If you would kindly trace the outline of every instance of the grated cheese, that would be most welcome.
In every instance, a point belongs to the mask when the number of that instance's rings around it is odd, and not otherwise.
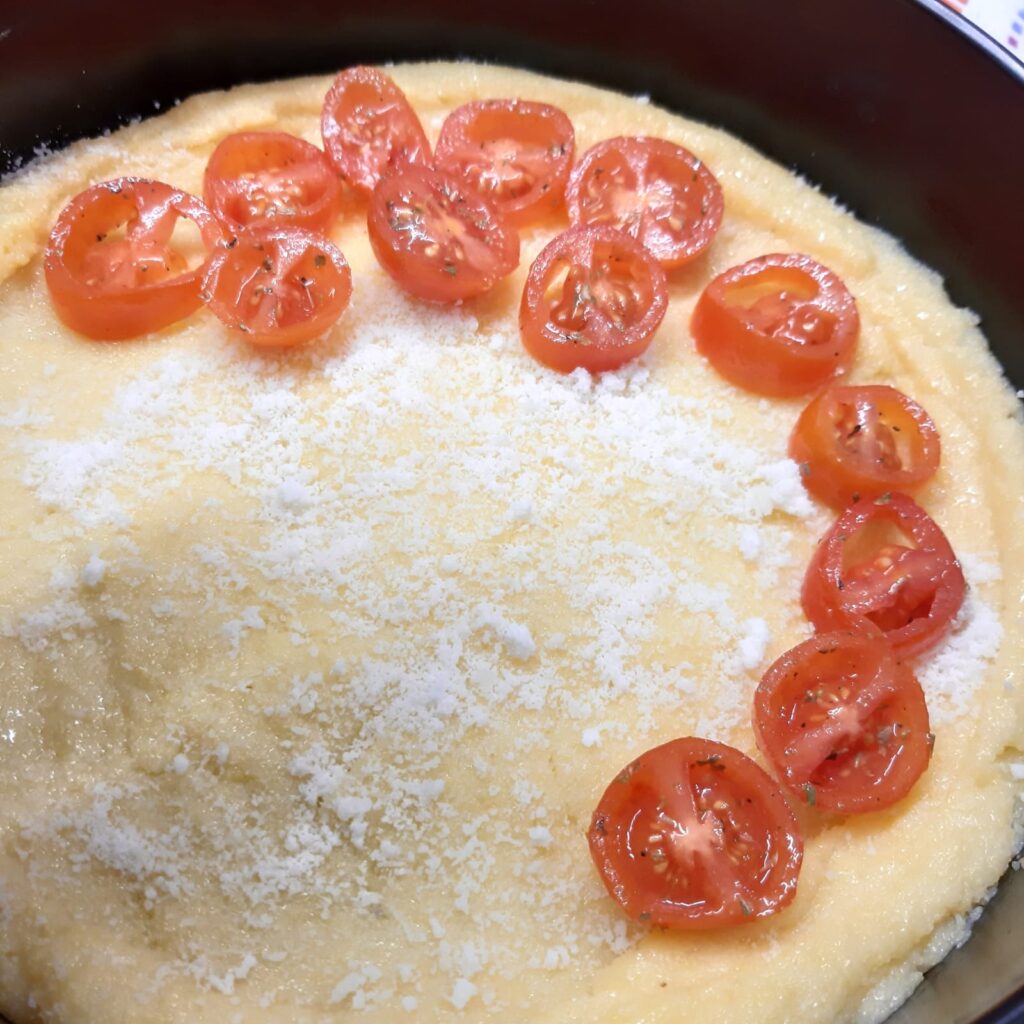
[[[765,404],[757,438],[736,439],[728,405],[693,399],[654,354],[611,375],[552,375],[522,354],[511,319],[482,324],[468,311],[427,308],[406,300],[376,274],[357,287],[346,345],[314,350],[302,369],[183,332],[113,390],[103,418],[68,437],[50,432],[56,411],[37,403],[5,413],[21,480],[84,546],[73,570],[59,562],[37,608],[0,618],[0,631],[34,656],[57,663],[78,645],[137,635],[184,647],[203,623],[197,645],[218,655],[181,675],[151,669],[190,722],[156,744],[155,769],[126,784],[113,779],[26,827],[26,838],[58,844],[77,873],[96,866],[116,873],[147,910],[171,914],[186,894],[213,908],[227,906],[245,936],[269,934],[296,899],[309,900],[322,917],[368,933],[387,918],[422,955],[416,964],[345,961],[318,1000],[326,1006],[414,1013],[430,999],[490,1005],[487,972],[588,971],[628,948],[640,932],[610,911],[598,880],[579,866],[586,848],[550,786],[551,729],[569,728],[589,754],[567,770],[568,787],[595,786],[594,763],[622,764],[638,753],[637,736],[665,739],[684,731],[725,740],[747,720],[753,677],[776,640],[794,636],[800,625],[775,597],[780,586],[797,586],[800,548],[819,517],[784,452],[788,412]],[[930,696],[955,717],[967,711],[971,685],[999,646],[996,614],[973,591],[954,636],[918,668]],[[174,969],[227,996],[285,959],[285,951],[210,950],[182,944]],[[171,510],[154,545],[174,548],[165,561],[142,541],[154,509]],[[103,665],[113,678],[134,668],[128,655]],[[218,733],[224,695],[241,703]],[[457,780],[472,765],[472,792]],[[410,891],[428,896],[420,913]]]
[[[987,563],[977,562],[968,555],[961,558],[968,583],[967,595],[948,636],[932,651],[918,661],[915,671],[927,697],[930,717],[934,724],[948,723],[971,711],[973,697],[998,653],[1003,635],[1003,629],[997,612],[979,594],[981,584],[994,578]]]
[[[107,566],[106,562],[94,553],[83,568],[81,575],[81,580],[84,586],[91,588],[97,587],[102,581],[105,575]]]

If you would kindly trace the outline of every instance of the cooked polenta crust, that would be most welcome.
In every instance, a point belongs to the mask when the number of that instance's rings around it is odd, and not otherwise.
[[[0,188],[0,1009],[15,1023],[498,1021],[604,1024],[879,1021],[958,938],[1015,851],[1014,805],[1021,788],[1024,623],[1024,437],[1019,408],[971,315],[952,306],[936,276],[791,173],[726,134],[618,94],[498,67],[433,64],[390,68],[433,138],[450,109],[473,98],[523,97],[558,104],[574,121],[578,152],[609,135],[649,133],[681,143],[706,161],[725,189],[726,221],[706,257],[670,276],[670,309],[645,358],[600,378],[549,373],[521,349],[515,320],[526,269],[560,222],[526,230],[520,269],[486,297],[451,309],[407,299],[375,264],[355,200],[332,234],[353,266],[353,304],[327,337],[300,352],[266,356],[229,337],[207,311],[139,342],[97,344],[72,335],[54,316],[43,280],[41,252],[59,208],[90,183],[130,173],[198,192],[210,151],[230,131],[279,128],[319,144],[319,110],[329,79],[304,79],[198,96],[162,115],[40,161]],[[964,566],[970,593],[949,639],[917,663],[936,734],[933,762],[909,798],[887,812],[847,819],[802,811],[807,848],[797,901],[771,921],[712,934],[653,933],[626,923],[595,874],[583,832],[608,779],[641,751],[678,735],[704,735],[757,755],[749,723],[751,694],[764,667],[808,633],[797,599],[805,564],[832,515],[806,497],[785,445],[803,402],[760,399],[726,384],[696,353],[686,325],[696,297],[714,273],[773,251],[804,251],[838,272],[857,299],[863,328],[851,381],[891,383],[924,404],[943,435],[942,469],[917,498],[947,533]]]

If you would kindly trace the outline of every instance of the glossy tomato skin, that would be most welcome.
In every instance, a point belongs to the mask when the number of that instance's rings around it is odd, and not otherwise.
[[[198,198],[160,182],[127,177],[96,184],[73,198],[59,214],[44,253],[44,273],[53,306],[61,320],[72,329],[94,340],[125,340],[158,331],[190,315],[201,306],[200,284],[206,265],[190,269],[184,256],[170,243],[177,220],[184,218],[198,226],[207,255],[226,239],[225,231]],[[125,238],[111,241],[107,236],[123,226]]]
[[[937,472],[940,459],[940,436],[929,414],[919,404],[888,385],[830,386],[811,401],[801,415],[790,438],[789,456],[801,466],[801,477],[809,493],[838,509],[863,498],[874,498],[891,491],[910,492],[921,486]]]
[[[351,186],[365,195],[369,195],[384,175],[411,164],[429,165],[432,161],[430,147],[418,117],[402,91],[389,76],[373,67],[357,66],[341,71],[326,95],[321,116],[321,130],[325,150],[330,160]]]
[[[624,231],[646,246],[665,268],[675,268],[693,260],[706,250],[719,230],[724,213],[724,199],[720,185],[705,163],[685,148],[662,139],[642,136],[609,138],[588,149],[571,172],[565,198],[571,222],[575,225],[605,224]]]
[[[234,245],[218,253],[212,260],[203,283],[203,300],[218,319],[250,344],[259,347],[283,348],[303,344],[327,332],[337,321],[349,303],[352,287],[350,269],[342,253],[321,235],[296,228],[278,229],[241,234]]]
[[[433,302],[455,302],[481,295],[517,267],[519,260],[519,236],[500,214],[473,188],[452,172],[411,165],[384,178],[373,192],[368,211],[368,228],[371,245],[380,264],[409,294]]]
[[[607,788],[594,813],[588,835],[593,860],[609,893],[631,919],[670,928],[705,929],[741,924],[769,917],[788,905],[795,895],[804,846],[796,819],[778,785],[756,763],[734,748],[704,739],[682,737],[645,752],[619,773]]]
[[[859,332],[859,317],[854,299],[838,276],[806,254],[767,254],[725,271],[710,282],[698,299],[691,321],[691,331],[698,350],[724,378],[749,391],[776,397],[791,397],[808,393],[847,369],[853,359]]]
[[[934,647],[947,633],[963,602],[966,586],[960,565],[943,531],[908,495],[888,494],[873,500],[860,500],[843,512],[819,544],[805,575],[801,595],[802,609],[818,631],[855,627],[867,618],[880,628],[899,659],[917,656]],[[913,545],[871,542],[863,549],[859,543],[868,527],[876,530],[883,526],[900,531]]]
[[[563,204],[566,182],[575,152],[574,132],[571,121],[563,111],[549,104],[520,100],[486,100],[467,103],[455,109],[445,120],[435,147],[436,164],[462,176],[513,225],[520,226],[551,214]]]
[[[820,633],[782,655],[765,673],[755,694],[753,724],[759,748],[787,787],[808,805],[845,814],[869,812],[888,808],[907,795],[929,764],[933,743],[924,693],[908,666],[899,662],[879,629],[866,622],[853,629]]]
[[[324,231],[335,221],[341,209],[342,193],[339,176],[322,151],[304,140],[283,132],[237,132],[222,139],[211,156],[204,174],[204,199],[209,209],[232,230],[260,230],[278,227],[296,227]]]
[[[530,268],[520,304],[520,335],[524,346],[531,355],[549,368],[565,373],[581,367],[593,373],[612,370],[641,355],[648,348],[668,306],[667,282],[661,266],[643,246],[621,231],[604,225],[573,228],[558,236],[543,249]]]

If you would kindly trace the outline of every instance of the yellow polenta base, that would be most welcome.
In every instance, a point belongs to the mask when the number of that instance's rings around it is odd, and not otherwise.
[[[250,354],[204,313],[140,343],[93,344],[71,336],[52,315],[39,256],[57,211],[90,182],[135,173],[199,192],[204,162],[221,136],[240,129],[284,129],[316,142],[325,78],[199,96],[164,115],[41,162],[0,189],[0,666],[0,1008],[16,1023],[443,1020],[613,1023],[877,1020],[905,995],[1011,859],[1021,724],[1024,437],[1018,408],[970,315],[952,307],[935,276],[789,173],[725,134],[615,94],[495,67],[425,65],[392,69],[433,138],[449,109],[474,97],[525,97],[557,103],[573,118],[579,151],[610,135],[648,133],[679,141],[707,161],[726,191],[726,223],[706,258],[672,276],[671,308],[647,358],[600,382],[548,374],[520,351],[514,319],[526,267],[558,223],[525,234],[522,267],[490,296],[453,311],[408,302],[375,267],[357,208],[335,232],[354,269],[354,305],[326,340],[281,359]],[[686,326],[695,296],[715,272],[765,251],[804,250],[838,271],[858,300],[864,329],[852,380],[891,382],[924,403],[943,433],[943,468],[920,497],[963,558],[973,595],[950,643],[919,666],[935,717],[935,759],[910,798],[889,813],[846,820],[805,812],[806,859],[796,904],[774,921],[717,934],[647,934],[624,923],[593,873],[583,831],[607,780],[636,753],[676,735],[707,734],[753,752],[748,702],[761,670],[806,633],[796,596],[803,567],[829,516],[805,500],[784,446],[801,403],[759,400],[725,384],[696,356]]]

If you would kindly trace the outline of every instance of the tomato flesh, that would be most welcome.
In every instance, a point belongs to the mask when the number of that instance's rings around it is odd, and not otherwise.
[[[520,306],[520,334],[525,348],[542,364],[564,373],[581,367],[593,372],[612,370],[645,352],[667,309],[668,297],[665,273],[650,253],[629,236],[611,227],[575,227],[552,240],[540,253],[529,271]]]
[[[212,261],[203,284],[204,300],[216,317],[251,344],[263,347],[288,347],[306,342],[325,333],[332,327],[347,306],[351,295],[351,273],[343,254],[322,236],[294,228],[244,234],[231,249],[222,250]]]
[[[724,378],[741,387],[761,394],[784,397],[807,393],[848,368],[853,358],[859,331],[859,317],[854,299],[835,273],[804,254],[768,254],[726,271],[711,281],[698,299],[691,321],[691,330],[698,350]]]
[[[205,251],[197,255],[197,262],[205,263],[208,253],[224,240],[224,230],[199,199],[163,183],[136,178],[122,178],[98,184],[75,196],[59,214],[44,253],[44,272],[52,303],[60,319],[73,330],[95,340],[123,340],[158,331],[190,315],[201,305],[200,284],[205,266],[190,269],[188,256],[177,248],[172,236],[179,219],[190,221],[198,227]],[[123,237],[111,237],[123,230]]]
[[[327,156],[342,175],[356,190],[369,195],[384,175],[411,164],[431,164],[430,147],[420,122],[404,94],[391,78],[375,68],[358,66],[341,72],[326,95],[321,116],[321,131]]]
[[[646,752],[620,772],[605,791],[594,813],[588,835],[592,856],[607,890],[630,918],[672,928],[703,929],[754,921],[775,914],[794,898],[802,856],[802,840],[796,820],[778,785],[759,766],[735,748],[703,739],[682,737]]]
[[[428,301],[451,302],[470,298],[485,292],[519,265],[519,236],[481,195],[452,172],[411,166],[384,179],[373,192],[368,213],[369,239],[379,263],[406,291]]]
[[[906,495],[894,494],[856,502],[841,514],[816,551],[806,572],[801,595],[804,612],[818,630],[855,626],[865,618],[880,628],[899,658],[916,656],[932,648],[945,636],[962,604],[966,587],[962,571],[947,538],[930,517]],[[912,543],[894,542],[882,535],[882,527],[897,532]],[[868,530],[876,531],[874,541]]]
[[[910,492],[928,481],[937,471],[940,459],[939,432],[925,410],[897,389],[883,385],[830,387],[812,400],[801,414],[790,439],[789,451],[792,459],[801,465],[803,483],[811,494],[839,508],[862,498],[873,498],[890,491]]]
[[[725,208],[721,187],[703,162],[688,150],[662,139],[646,137],[617,137],[596,144],[583,155],[570,176],[566,197],[570,219],[574,225],[605,224],[626,232],[648,248],[664,267],[671,268],[690,262],[706,250],[719,230]]]
[[[785,784],[808,804],[841,813],[859,813],[887,808],[906,796],[928,765],[933,743],[924,692],[908,667],[899,663],[880,630],[868,625],[852,630],[820,633],[781,656],[766,672],[754,697],[754,726],[760,748]]]
[[[942,573],[942,555],[934,551],[925,551],[898,544],[885,544],[872,557],[851,567],[845,575],[845,589],[850,590],[850,602],[858,601],[867,618],[889,634],[901,629],[917,619],[928,617],[936,593],[933,581]]]
[[[229,135],[219,143],[208,162],[204,176],[204,199],[211,211],[231,228],[257,230],[276,227],[302,227],[314,230],[325,230],[334,222],[341,208],[341,186],[338,176],[321,150],[299,138],[282,132],[243,132]]]
[[[566,182],[574,155],[574,133],[571,122],[564,112],[548,104],[518,100],[489,100],[468,103],[455,109],[444,122],[435,149],[435,159],[438,165],[462,176],[514,225],[521,225],[551,213],[563,203]]]

